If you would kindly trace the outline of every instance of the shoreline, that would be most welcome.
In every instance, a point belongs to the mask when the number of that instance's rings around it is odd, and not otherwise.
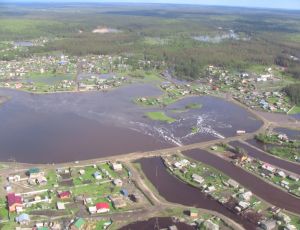
[[[254,135],[271,127],[273,129],[278,127],[287,128],[291,128],[296,130],[300,130],[300,125],[297,120],[293,118],[294,122],[281,124],[277,124],[272,121],[270,121],[263,116],[260,111],[253,110],[240,102],[231,97],[226,97],[226,95],[212,95],[189,95],[181,98],[177,100],[177,101],[192,97],[204,97],[206,96],[218,98],[225,101],[232,103],[239,107],[244,109],[252,115],[258,120],[262,122],[262,125],[256,130],[251,133],[248,133],[245,135],[240,136],[238,135],[231,136],[224,139],[213,139],[212,142],[228,142],[232,139],[240,139],[244,140],[246,136],[250,135]],[[88,159],[77,161],[80,162],[84,162],[97,161],[107,159],[107,160],[116,158],[120,157],[121,158],[125,158],[128,156],[136,154],[137,152],[131,153],[124,153],[116,155],[111,155],[104,157]],[[76,161],[63,162],[55,163],[51,162],[47,163],[36,163],[18,162],[14,162],[20,165],[43,165],[41,166],[57,165],[74,164]],[[40,95],[50,94],[69,93],[80,93],[97,92],[102,93],[107,91],[92,90],[88,91],[74,91],[56,92],[34,93],[33,94]],[[153,152],[162,151],[160,152],[168,151],[168,149],[173,149],[180,148],[180,146],[176,146],[168,148],[158,149],[147,151],[138,151],[142,156],[138,158],[143,158],[143,154],[147,154],[147,152]],[[4,96],[0,96],[0,105],[8,101],[10,97]],[[33,93],[17,89],[13,89],[0,87],[0,89],[7,89],[15,91],[24,92],[29,94]],[[206,141],[202,142],[185,145],[183,147],[200,144],[201,145],[206,143],[210,141]],[[0,164],[5,164],[9,165],[12,164],[8,161],[0,161]],[[1,103],[1,97],[6,99]],[[112,91],[117,88],[113,88]],[[153,107],[152,105],[148,107]]]

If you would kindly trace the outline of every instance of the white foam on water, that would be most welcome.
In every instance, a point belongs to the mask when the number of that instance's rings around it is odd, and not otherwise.
[[[211,127],[211,125],[207,124],[208,120],[210,122],[214,120],[212,119],[208,119],[208,116],[198,116],[197,118],[195,128],[196,126],[197,130],[198,131],[189,133],[188,134],[182,137],[182,139],[188,139],[188,138],[193,136],[199,134],[199,133],[208,134],[221,139],[222,139],[226,138],[221,134]],[[223,127],[227,127],[223,124],[222,123]]]
[[[175,137],[174,134],[163,128],[160,128],[154,127],[154,131],[155,129],[160,135],[162,137],[167,141],[168,141],[178,146],[182,146],[183,145],[180,139],[180,138]]]
[[[165,128],[153,126],[141,122],[137,122],[131,121],[128,123],[131,124],[130,129],[134,130],[138,132],[142,132],[144,134],[155,137],[156,138],[161,138],[166,142],[174,144],[178,146],[182,146],[182,144],[179,138],[175,137],[174,134],[167,129]]]

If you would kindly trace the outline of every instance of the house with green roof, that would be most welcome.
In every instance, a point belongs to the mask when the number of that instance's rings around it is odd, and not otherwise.
[[[37,175],[41,172],[39,168],[31,168],[27,170],[26,174],[29,176]]]
[[[199,217],[198,216],[198,210],[195,208],[191,208],[189,212],[190,216],[190,217],[195,218]]]
[[[78,219],[77,219],[71,227],[71,230],[83,230],[85,226],[85,222],[84,219],[80,218]]]
[[[47,227],[38,227],[37,230],[49,230],[49,228]]]

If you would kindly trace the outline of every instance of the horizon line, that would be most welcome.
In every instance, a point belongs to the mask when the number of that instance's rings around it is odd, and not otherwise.
[[[211,4],[213,5],[206,4],[200,3],[202,4],[192,3],[184,3],[178,2],[168,3],[160,2],[162,3],[156,2],[140,2],[132,1],[125,2],[111,1],[107,0],[101,1],[94,0],[85,2],[81,0],[76,0],[72,1],[64,0],[63,1],[55,0],[45,2],[42,0],[11,0],[13,1],[7,0],[8,1],[5,0],[1,3],[10,4],[35,4],[33,3],[42,4],[48,4],[46,5],[53,4],[87,4],[85,5],[92,4],[117,4],[128,5],[132,4],[139,5],[175,5],[188,6],[209,7],[215,7],[236,8],[248,9],[269,10],[290,11],[300,11],[300,8],[286,8],[274,7],[252,6],[242,6],[236,5],[216,4]]]

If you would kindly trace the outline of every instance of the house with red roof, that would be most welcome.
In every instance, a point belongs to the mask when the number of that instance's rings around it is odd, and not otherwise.
[[[58,193],[58,197],[61,199],[69,199],[71,196],[71,192],[69,191],[65,191]]]
[[[10,212],[15,212],[17,207],[21,207],[23,206],[22,197],[17,195],[14,193],[10,193],[6,196],[7,200],[8,208]]]
[[[97,213],[102,213],[109,212],[110,210],[109,204],[105,202],[99,202],[101,203],[97,203],[96,206]]]

